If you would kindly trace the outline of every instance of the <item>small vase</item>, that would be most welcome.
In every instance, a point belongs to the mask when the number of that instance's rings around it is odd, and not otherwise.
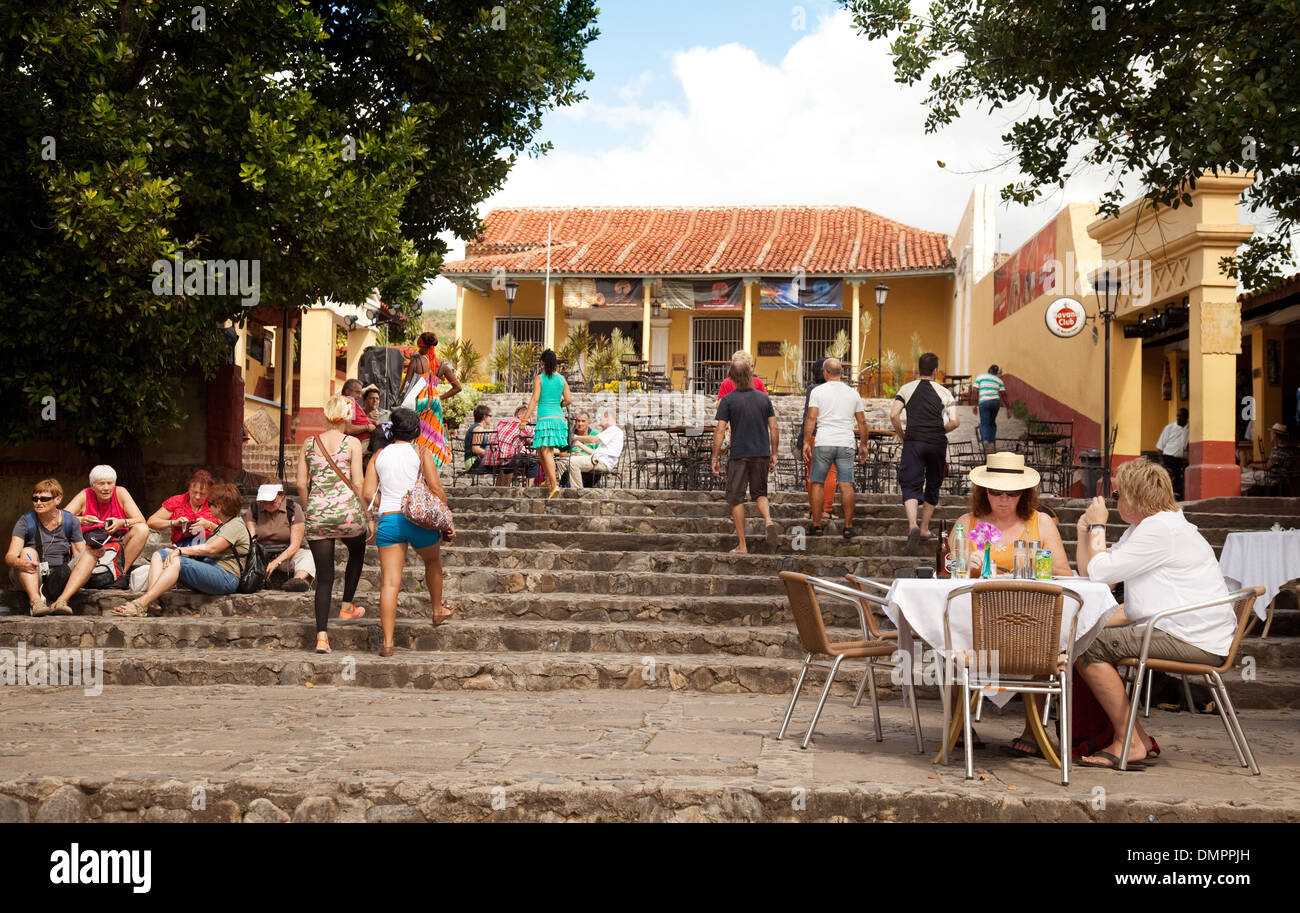
[[[980,575],[981,579],[989,579],[993,577],[993,561],[991,553],[991,546],[986,545],[983,550],[983,563]]]

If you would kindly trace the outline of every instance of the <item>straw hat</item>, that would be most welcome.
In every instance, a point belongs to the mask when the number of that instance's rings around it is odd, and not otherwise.
[[[1270,426],[1270,431],[1278,434],[1285,435],[1289,433],[1286,425],[1280,422],[1277,422]]]
[[[1041,475],[1035,470],[1025,466],[1024,455],[1007,452],[999,452],[988,455],[985,465],[972,469],[969,477],[971,482],[984,488],[1003,491],[1017,491],[1029,489],[1038,485]]]

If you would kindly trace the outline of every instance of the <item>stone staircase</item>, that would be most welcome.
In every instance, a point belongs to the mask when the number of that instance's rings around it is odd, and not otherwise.
[[[802,652],[777,573],[787,569],[836,578],[849,571],[884,581],[935,560],[933,549],[915,557],[904,555],[905,522],[893,497],[860,496],[855,521],[858,536],[845,541],[834,522],[824,537],[804,537],[806,504],[797,492],[774,494],[774,514],[786,530],[775,548],[764,543],[758,518],[749,521],[751,555],[730,555],[734,534],[721,493],[620,490],[571,491],[548,503],[540,490],[478,486],[449,490],[459,529],[455,544],[444,548],[445,600],[458,609],[452,621],[433,627],[419,558],[409,555],[399,602],[395,657],[378,658],[378,555],[370,548],[357,600],[370,610],[364,620],[331,623],[332,656],[315,655],[312,594],[266,593],[212,597],[177,589],[163,597],[148,619],[122,619],[105,613],[125,598],[121,591],[85,591],[74,599],[75,617],[0,617],[0,647],[105,649],[105,684],[162,686],[346,684],[365,687],[433,690],[550,691],[559,689],[666,688],[678,691],[780,695],[792,691]],[[1232,683],[1233,698],[1242,709],[1289,706],[1300,694],[1300,609],[1280,609],[1270,639],[1248,638],[1241,655],[1255,658],[1256,678]],[[1278,501],[1249,514],[1237,502],[1214,501],[1186,508],[1217,552],[1231,529],[1268,528],[1284,511],[1295,517],[1297,503]],[[827,599],[824,608],[833,638],[852,639],[857,617],[849,603]],[[1053,501],[1070,552],[1082,501]],[[860,673],[852,669],[836,683],[839,694],[855,691]],[[964,508],[946,502],[936,514],[951,523]],[[4,603],[17,610],[26,600],[9,591]],[[882,670],[877,682],[885,695],[896,693]],[[336,568],[336,600],[344,568]]]

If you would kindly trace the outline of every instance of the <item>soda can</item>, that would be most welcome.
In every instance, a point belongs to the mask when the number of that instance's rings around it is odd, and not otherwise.
[[[1044,580],[1050,580],[1052,577],[1052,552],[1049,550],[1040,550],[1034,553],[1034,575],[1035,579]]]

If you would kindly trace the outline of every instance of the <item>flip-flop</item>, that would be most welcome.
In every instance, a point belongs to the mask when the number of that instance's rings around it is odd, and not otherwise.
[[[343,620],[354,620],[364,617],[366,613],[366,609],[362,606],[357,605],[353,602],[353,610],[340,609],[339,618]]]
[[[1112,753],[1105,751],[1099,751],[1093,756],[1108,759],[1110,764],[1103,764],[1087,761],[1081,758],[1074,763],[1078,766],[1083,767],[1105,769],[1120,771],[1120,759]],[[1145,770],[1148,765],[1142,761],[1129,761],[1126,771],[1138,771]]]
[[[810,535],[816,536],[820,536],[824,534],[824,526],[820,525],[811,526]]]
[[[1152,747],[1146,754],[1145,761],[1151,764],[1156,762],[1161,752],[1161,750],[1156,739],[1152,736]]]
[[[1043,758],[1042,752],[1034,742],[1018,737],[1016,737],[1009,742],[998,747],[1002,754],[1014,757],[1020,757]],[[1027,750],[1014,747],[1018,745],[1028,746]]]
[[[120,617],[128,617],[132,618],[141,617],[147,617],[147,609],[140,606],[134,599],[119,606],[114,607],[111,611],[113,615]],[[131,611],[126,611],[129,607]]]
[[[855,536],[855,532],[854,528],[850,527],[845,527],[842,531],[843,538],[847,539],[851,539]]]

